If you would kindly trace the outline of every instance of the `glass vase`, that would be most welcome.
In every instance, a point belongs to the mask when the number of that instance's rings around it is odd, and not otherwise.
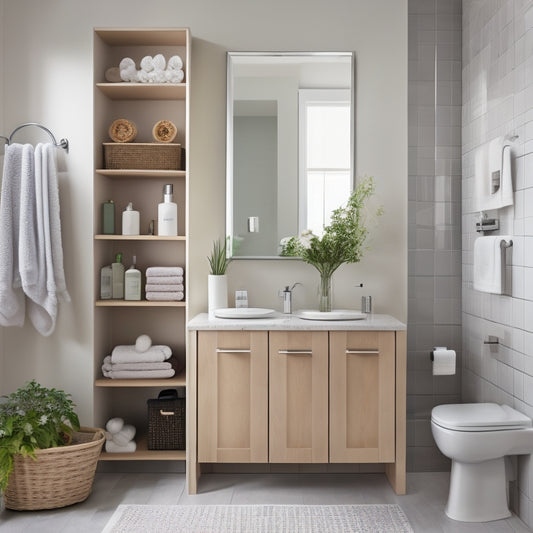
[[[320,274],[320,283],[318,291],[318,296],[319,312],[330,312],[332,309],[332,274]]]

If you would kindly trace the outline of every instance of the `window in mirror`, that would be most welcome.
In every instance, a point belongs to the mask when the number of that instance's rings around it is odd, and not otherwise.
[[[322,236],[323,228],[330,223],[332,211],[346,202],[352,187],[350,155],[351,129],[351,98],[350,91],[329,89],[325,90],[301,89],[299,93],[299,150],[300,154],[299,203],[299,231],[310,230],[317,236]]]

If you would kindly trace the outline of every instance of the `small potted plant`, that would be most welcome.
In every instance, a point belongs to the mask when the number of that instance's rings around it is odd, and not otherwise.
[[[46,388],[32,380],[12,394],[2,397],[0,401],[0,487],[7,509],[23,510],[48,509],[72,504],[86,499],[91,489],[97,462],[105,436],[103,430],[92,428],[81,428],[70,395],[60,390]]]
[[[208,259],[210,267],[210,272],[208,278],[208,307],[209,317],[213,318],[216,309],[224,308],[228,308],[227,289],[227,280],[226,271],[230,260],[227,256],[227,252],[226,241],[217,240],[213,242],[213,246],[212,251]]]

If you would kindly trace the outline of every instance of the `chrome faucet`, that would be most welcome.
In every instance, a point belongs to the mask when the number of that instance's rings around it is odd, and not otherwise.
[[[279,297],[283,299],[283,313],[288,314],[292,314],[292,292],[296,285],[303,285],[297,281],[291,287],[287,285],[284,289],[278,291]]]

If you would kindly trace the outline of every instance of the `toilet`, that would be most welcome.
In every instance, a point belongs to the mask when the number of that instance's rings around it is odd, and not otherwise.
[[[469,522],[482,522],[502,519],[510,516],[508,505],[505,462],[504,457],[508,455],[533,453],[533,435],[532,420],[509,406],[492,403],[438,405],[432,409],[431,420],[432,433],[438,447],[443,454],[452,460],[449,495],[445,511],[447,516],[455,520]]]

